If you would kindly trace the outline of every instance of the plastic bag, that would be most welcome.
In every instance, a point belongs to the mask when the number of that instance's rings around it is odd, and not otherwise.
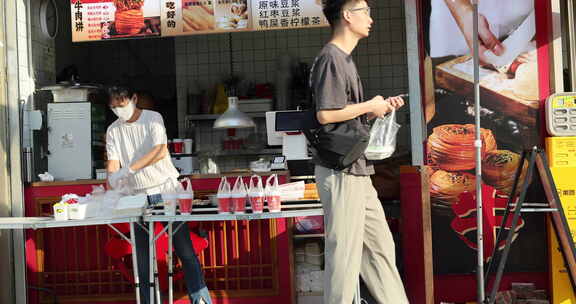
[[[279,194],[280,192],[281,201],[293,201],[302,199],[304,197],[305,187],[305,182],[303,181],[297,181],[299,182],[286,183],[278,186]]]
[[[194,194],[193,187],[192,189],[192,184],[189,178],[186,178],[181,181],[181,185],[186,185],[185,187],[183,186],[183,191],[181,191],[178,195],[178,203],[180,210],[181,214],[190,214],[192,209]]]
[[[231,190],[230,185],[227,180],[226,177],[222,177],[219,186],[217,194],[219,213],[229,214],[232,210],[231,201]]]
[[[244,183],[242,177],[237,177],[234,186],[232,190],[231,196],[233,208],[234,213],[245,213],[247,194],[246,188]]]
[[[276,174],[272,174],[266,179],[265,193],[268,206],[269,212],[281,212],[281,205],[280,192],[278,188],[278,178]]]
[[[265,196],[264,188],[261,176],[257,175],[253,175],[250,179],[248,194],[253,214],[254,213],[262,213],[263,211]],[[256,182],[253,180],[256,179]]]
[[[369,144],[365,152],[365,156],[370,160],[381,160],[389,157],[394,153],[396,144],[396,138],[400,125],[396,123],[396,111],[394,110],[383,118],[377,118],[370,132],[370,139]]]

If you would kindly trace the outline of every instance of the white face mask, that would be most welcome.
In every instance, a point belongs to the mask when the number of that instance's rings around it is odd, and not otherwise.
[[[133,101],[129,101],[129,103],[125,106],[112,108],[113,113],[123,121],[125,122],[129,120],[133,116],[135,109],[135,105]]]

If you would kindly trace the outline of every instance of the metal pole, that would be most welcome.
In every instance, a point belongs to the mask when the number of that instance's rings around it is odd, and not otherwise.
[[[173,235],[173,230],[172,221],[169,221],[168,224],[168,263],[169,295],[169,304],[173,304],[173,251],[173,245],[172,241]]]
[[[138,265],[137,258],[137,251],[138,249],[136,244],[135,233],[135,226],[134,222],[130,222],[130,241],[132,248],[132,259],[134,275],[134,279],[136,296],[137,304],[141,304],[140,291],[140,281]]]
[[[155,261],[155,255],[154,257],[155,248],[154,244],[155,240],[154,229],[154,222],[149,222],[148,232],[149,234],[149,285],[149,291],[150,303],[155,303],[154,297],[154,293],[155,269],[154,265]]]
[[[483,218],[482,179],[481,156],[482,158],[482,144],[480,123],[480,111],[479,70],[479,56],[478,21],[479,17],[478,12],[478,0],[472,0],[473,10],[473,52],[474,74],[475,123],[475,141],[474,145],[476,150],[476,206],[477,232],[477,303],[484,303],[485,298],[484,279],[484,273]]]
[[[570,71],[571,87],[572,91],[576,90],[576,35],[575,31],[576,31],[575,27],[574,14],[574,0],[566,0],[566,6],[568,29],[568,36],[569,44],[568,48],[570,52],[569,54],[570,62]]]

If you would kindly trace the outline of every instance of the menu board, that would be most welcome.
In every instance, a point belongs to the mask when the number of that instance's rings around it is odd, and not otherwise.
[[[243,31],[253,31],[283,29],[290,29],[328,26],[328,22],[323,15],[321,0],[71,0],[72,42],[93,41],[123,38],[167,37],[186,35]]]

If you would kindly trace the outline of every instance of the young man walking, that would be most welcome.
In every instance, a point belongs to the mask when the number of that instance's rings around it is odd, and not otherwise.
[[[349,167],[342,170],[332,169],[322,166],[317,154],[315,171],[317,186],[325,214],[325,271],[324,304],[352,304],[359,276],[361,275],[373,297],[381,304],[401,304],[408,303],[400,276],[395,264],[395,245],[383,209],[370,178],[375,171],[364,155]],[[339,123],[358,118],[362,123],[361,127],[368,128],[367,121],[376,117],[382,117],[394,109],[400,108],[404,103],[400,97],[393,97],[386,99],[380,96],[364,101],[362,84],[351,54],[361,39],[369,36],[373,21],[370,16],[370,8],[365,0],[326,0],[324,8],[324,13],[332,28],[332,37],[328,44],[322,49],[316,59],[312,69],[311,82],[318,121],[322,124]]]

